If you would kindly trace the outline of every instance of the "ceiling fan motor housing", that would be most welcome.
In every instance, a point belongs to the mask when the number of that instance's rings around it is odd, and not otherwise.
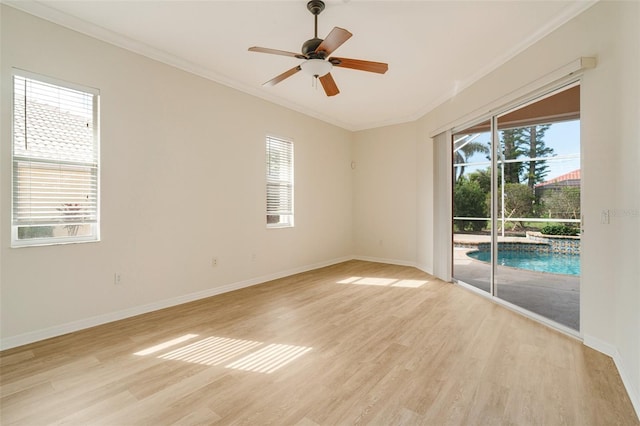
[[[323,40],[317,37],[317,26],[318,15],[324,10],[325,6],[324,2],[321,0],[312,0],[307,3],[307,8],[314,16],[314,38],[308,40],[303,43],[302,48],[302,54],[310,59],[325,59],[326,53],[324,52],[316,52],[316,50]]]
[[[325,59],[326,53],[322,51],[318,52],[314,52],[322,42],[324,40],[316,37],[308,40],[303,43],[302,48],[302,54],[312,59]]]

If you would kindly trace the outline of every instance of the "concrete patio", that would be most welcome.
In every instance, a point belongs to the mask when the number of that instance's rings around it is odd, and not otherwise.
[[[496,273],[497,297],[575,330],[580,330],[580,276],[574,276],[532,271],[504,266],[498,266]],[[454,247],[454,265],[453,278],[488,292],[490,288],[490,264],[470,258],[466,253],[475,249],[468,247]],[[470,243],[485,242],[489,240],[489,236],[475,235],[465,235],[459,239],[457,234],[454,238],[454,243]],[[525,239],[518,237],[508,237],[499,241],[516,241]]]

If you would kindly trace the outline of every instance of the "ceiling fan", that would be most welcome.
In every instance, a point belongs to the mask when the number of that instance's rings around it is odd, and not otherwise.
[[[250,47],[248,51],[294,57],[305,61],[300,64],[286,71],[262,85],[272,86],[295,74],[301,70],[320,80],[327,96],[333,96],[338,94],[339,90],[330,72],[333,66],[383,74],[388,70],[388,64],[363,60],[337,57],[327,57],[353,35],[343,28],[335,27],[324,40],[317,37],[318,21],[318,16],[325,8],[324,2],[320,0],[312,0],[307,3],[307,8],[314,16],[315,27],[314,38],[305,41],[302,46],[302,53],[297,53],[261,47]]]

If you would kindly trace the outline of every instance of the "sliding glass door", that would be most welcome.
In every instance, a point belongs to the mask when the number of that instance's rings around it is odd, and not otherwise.
[[[525,310],[573,330],[579,330],[580,176],[579,85],[574,84],[454,133],[452,138],[453,162],[453,278]]]
[[[453,135],[453,230],[454,236],[453,277],[486,292],[491,292],[491,200],[491,184],[492,142],[490,121],[485,121]],[[478,263],[467,255],[472,249],[483,252],[483,263]]]

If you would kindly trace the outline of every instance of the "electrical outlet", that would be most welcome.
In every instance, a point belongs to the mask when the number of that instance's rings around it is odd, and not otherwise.
[[[118,285],[122,284],[122,277],[121,273],[116,272],[115,274],[114,272],[114,285]]]
[[[211,263],[212,267],[216,267],[218,265],[218,261],[217,257],[213,257]]]

